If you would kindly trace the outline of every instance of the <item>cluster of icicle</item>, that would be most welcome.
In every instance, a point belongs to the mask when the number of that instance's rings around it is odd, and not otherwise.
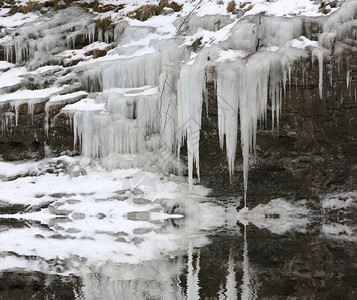
[[[206,93],[206,84],[210,69],[214,68],[218,74],[215,78],[218,103],[218,122],[220,146],[226,149],[230,176],[234,171],[236,148],[239,130],[243,157],[244,189],[246,194],[248,183],[249,157],[255,153],[257,121],[266,119],[268,106],[272,109],[272,124],[278,126],[284,92],[290,77],[292,62],[308,54],[305,50],[290,47],[289,42],[300,37],[306,31],[304,18],[278,18],[261,16],[252,16],[237,20],[218,15],[202,17],[192,14],[184,30],[187,35],[193,35],[203,28],[207,31],[229,30],[226,38],[205,47],[197,54],[193,55],[185,44],[185,38],[176,36],[169,38],[154,28],[129,26],[128,22],[119,22],[110,34],[96,31],[94,26],[82,21],[75,24],[63,22],[61,26],[73,27],[73,34],[62,40],[52,32],[51,26],[41,29],[41,41],[34,44],[30,38],[30,31],[16,37],[4,51],[9,61],[15,50],[16,63],[20,63],[26,57],[32,57],[30,64],[41,65],[42,55],[58,49],[59,43],[72,44],[78,32],[86,35],[90,42],[114,40],[115,45],[106,59],[78,65],[70,70],[80,77],[82,84],[89,93],[85,103],[94,103],[93,109],[84,109],[80,105],[68,107],[64,110],[72,114],[76,144],[80,145],[82,154],[89,157],[101,157],[111,167],[123,166],[112,158],[117,154],[135,154],[139,164],[151,163],[165,169],[173,167],[171,154],[179,156],[181,147],[186,141],[187,149],[189,183],[192,188],[194,168],[199,179],[199,147],[202,107]],[[320,66],[320,95],[322,95],[323,59],[327,49],[335,48],[347,38],[351,38],[351,29],[356,22],[357,1],[348,1],[337,13],[323,20],[324,32],[320,37],[320,47],[313,52],[313,56],[318,58]],[[149,44],[143,45],[139,41],[150,35],[154,37]],[[226,58],[233,51],[235,59]],[[180,22],[175,22],[176,27],[183,28]],[[156,154],[155,160],[148,159]]]

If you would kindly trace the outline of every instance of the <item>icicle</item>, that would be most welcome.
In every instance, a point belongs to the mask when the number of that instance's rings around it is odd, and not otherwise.
[[[193,166],[195,162],[198,179],[199,179],[199,144],[201,124],[202,102],[202,95],[206,88],[205,64],[199,61],[192,64],[187,64],[182,66],[178,83],[178,125],[179,129],[178,136],[178,148],[182,145],[183,140],[186,138],[187,146],[188,164],[189,182],[190,190],[192,190],[193,184]]]
[[[32,124],[33,126],[34,116],[34,108],[35,102],[30,100],[29,102],[28,100],[28,114],[30,115]]]
[[[138,128],[135,120],[130,121],[129,119],[115,120],[109,114],[98,114],[94,112],[76,112],[74,115],[75,147],[77,145],[77,141],[80,141],[81,151],[84,156],[96,158],[99,157],[105,157],[111,154],[126,153],[133,154],[140,153],[144,150],[145,132],[144,128]]]
[[[266,16],[261,18],[261,31],[260,35],[262,44],[267,45],[279,46],[283,45],[292,40],[301,36],[302,34],[303,23],[303,19],[299,18],[273,17]]]
[[[347,73],[347,80],[346,78],[347,90],[349,88],[351,80],[352,80],[352,77],[351,70],[348,70]]]
[[[89,92],[93,92],[100,91],[102,90],[103,84],[102,72],[101,68],[96,66],[89,68],[85,71],[81,77],[81,80],[83,84]]]
[[[98,31],[98,34],[97,39],[99,42],[103,42],[103,30],[99,27],[97,31]]]
[[[96,27],[94,23],[93,23],[89,25],[88,25],[87,29],[86,34],[88,41],[89,44],[93,43],[95,40],[95,35]]]
[[[200,29],[203,29],[211,31],[216,31],[220,29],[233,22],[233,20],[227,15],[219,15],[221,14],[211,15],[199,16],[195,13],[189,18],[187,26],[189,30],[193,33]]]
[[[126,27],[128,27],[128,22],[124,21],[121,21],[115,25],[113,36],[114,42],[119,42],[123,35]]]
[[[252,56],[246,64],[242,73],[244,80],[241,87],[239,104],[241,137],[241,143],[243,158],[244,195],[244,201],[246,207],[246,198],[248,183],[249,155],[252,149],[255,149],[255,139],[257,127],[257,121],[260,116],[264,115],[267,104],[268,81],[269,75],[269,68],[270,64],[269,60],[265,60],[265,65],[260,59],[260,55],[256,56]]]
[[[1,115],[1,124],[2,134],[4,134],[7,132],[11,133],[14,125],[13,119],[15,118],[15,114],[11,112],[6,112]]]
[[[44,123],[44,127],[46,134],[47,138],[48,137],[49,131],[49,117],[51,104],[50,102],[46,102],[45,107],[45,112]]]
[[[320,99],[322,99],[323,95],[323,63],[325,52],[325,50],[321,49],[314,49],[312,53],[312,57],[313,59],[316,58],[318,59],[319,67],[319,89]]]
[[[15,109],[15,125],[18,126],[19,110],[19,106],[23,104],[23,102],[13,101],[11,103],[12,108]]]
[[[288,72],[289,84],[289,89],[291,89],[291,73],[292,69],[290,65],[288,68]],[[285,94],[285,89],[284,92]]]
[[[127,59],[122,59],[111,63],[111,66],[107,68],[103,71],[103,89],[106,90],[119,87],[122,88],[131,88],[150,85],[151,86],[155,86],[158,84],[161,67],[160,62],[160,58],[159,54],[155,53],[145,55],[131,58]]]
[[[177,145],[178,141],[176,135],[178,131],[177,120],[177,99],[176,95],[177,91],[176,87],[179,69],[177,66],[171,65],[165,67],[164,71],[160,74],[160,83],[159,87],[160,93],[160,106],[159,110],[160,130],[160,137],[158,142],[160,147],[160,153],[159,157],[168,157],[172,153],[178,154],[179,150]],[[179,156],[177,160],[179,163]]]
[[[12,56],[13,58],[12,49],[13,47],[11,42],[9,42],[4,45],[4,56],[6,61],[11,62],[12,62]]]
[[[226,64],[220,65],[217,70],[217,88],[218,110],[218,124],[220,145],[223,150],[224,136],[226,137],[226,148],[229,172],[230,178],[234,171],[234,164],[236,151],[238,122],[239,96],[240,90],[239,86],[242,76],[237,74],[242,70],[241,62],[238,62],[237,67],[230,67]]]

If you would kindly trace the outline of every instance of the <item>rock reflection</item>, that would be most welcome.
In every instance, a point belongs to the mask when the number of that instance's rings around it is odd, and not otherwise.
[[[136,300],[147,299],[166,299],[181,300],[185,299],[183,291],[179,283],[178,275],[185,268],[183,258],[178,258],[173,260],[165,260],[144,262],[136,265],[128,264],[115,265],[109,262],[99,270],[92,270],[88,268],[83,268],[80,275],[82,282],[82,286],[78,288],[76,300],[99,300],[104,299],[108,300],[121,299]]]
[[[63,230],[68,222],[71,228],[84,230],[83,222],[92,220],[87,216],[83,219],[72,219],[66,223],[39,222],[35,220],[36,212],[24,214],[27,220],[2,218],[0,238],[9,242],[0,246],[2,253],[0,260],[1,271],[19,273],[39,271],[45,274],[72,275],[79,279],[70,281],[74,300],[112,300],[119,299],[132,300],[149,299],[190,300],[207,299],[232,300],[279,299],[316,299],[331,294],[336,299],[340,293],[345,293],[345,299],[356,299],[353,284],[349,278],[354,278],[356,262],[355,255],[356,227],[354,218],[356,198],[335,196],[323,201],[323,209],[314,211],[307,209],[306,202],[289,202],[278,198],[265,205],[260,205],[250,210],[246,209],[235,213],[235,202],[220,204],[211,199],[194,198],[156,203],[154,212],[148,208],[149,213],[145,220],[123,220],[132,226],[130,231],[121,231],[115,215],[106,213],[106,217],[95,221],[102,229],[91,230],[93,239],[86,244],[77,230]],[[68,249],[78,242],[82,247],[97,246],[89,252],[78,248],[69,255]],[[66,233],[70,238],[53,237],[56,230]],[[37,255],[28,255],[35,248]],[[337,285],[331,291],[334,281]],[[0,290],[0,298],[4,295]]]
[[[225,289],[221,288],[218,294],[219,298],[219,300],[237,300],[238,298],[238,294],[236,278],[236,274],[234,270],[235,264],[232,255],[231,251],[230,253],[228,263],[228,270],[227,268],[228,273],[226,277],[226,282]]]

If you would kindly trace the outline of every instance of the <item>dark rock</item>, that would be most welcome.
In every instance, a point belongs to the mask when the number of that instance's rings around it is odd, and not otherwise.
[[[75,288],[80,282],[79,278],[74,276],[65,276],[46,274],[38,272],[19,273],[15,272],[2,272],[0,280],[0,299],[67,299],[75,299]]]
[[[255,161],[251,161],[252,165],[249,172],[248,191],[248,205],[253,205],[267,201],[276,196],[284,196],[298,198],[317,198],[319,194],[341,190],[353,190],[356,186],[357,178],[357,137],[355,133],[357,129],[357,103],[353,92],[357,87],[357,80],[352,81],[348,89],[345,81],[338,74],[338,61],[340,61],[340,74],[347,74],[347,71],[357,65],[357,54],[353,52],[346,52],[342,55],[330,56],[324,63],[323,96],[320,100],[318,84],[319,72],[317,63],[312,64],[310,58],[300,60],[293,65],[290,84],[288,83],[282,110],[279,129],[271,132],[271,111],[268,111],[268,123],[257,132],[257,155]],[[217,120],[218,120],[217,103],[213,83],[208,83],[208,115],[203,104],[200,149],[205,149],[204,155],[200,155],[201,183],[213,189],[212,195],[243,195],[242,153],[240,144],[238,141],[235,165],[235,172],[230,183],[225,151],[221,150],[219,144]],[[184,157],[186,151],[182,148]],[[331,81],[328,74],[332,76]]]

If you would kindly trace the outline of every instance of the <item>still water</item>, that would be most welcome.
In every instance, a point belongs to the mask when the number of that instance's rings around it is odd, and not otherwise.
[[[94,167],[78,173],[79,163],[67,160],[62,169],[56,161],[54,169],[60,172],[48,172],[48,161],[44,172],[40,174],[24,173],[22,177],[3,178],[1,185],[3,193],[1,197],[2,205],[0,223],[0,299],[101,299],[105,300],[118,299],[296,299],[357,299],[357,235],[356,214],[357,192],[321,196],[321,207],[312,209],[308,201],[293,202],[285,199],[273,199],[270,203],[237,212],[236,208],[240,199],[228,198],[214,199],[206,197],[204,189],[199,187],[193,195],[187,193],[187,185],[178,178],[169,177],[165,178],[136,170],[109,172]],[[24,204],[30,198],[32,205],[20,206],[15,200],[19,196]],[[145,189],[142,180],[146,178]],[[140,183],[133,182],[139,178]],[[59,194],[56,189],[64,191]]]

